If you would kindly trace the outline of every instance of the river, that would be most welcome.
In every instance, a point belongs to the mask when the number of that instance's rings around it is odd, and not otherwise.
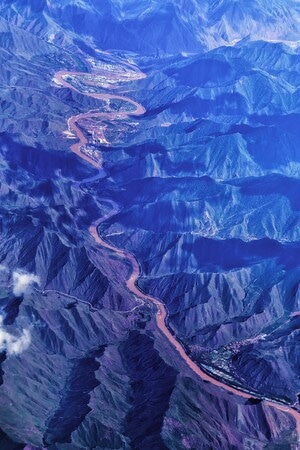
[[[117,206],[113,204],[112,208],[109,213],[92,224],[89,229],[91,235],[97,244],[110,250],[120,257],[130,262],[132,268],[132,272],[126,283],[129,290],[136,296],[146,301],[151,302],[157,306],[156,321],[158,327],[168,341],[174,346],[181,357],[193,372],[199,376],[202,380],[209,382],[216,386],[246,399],[255,398],[261,399],[253,394],[236,388],[220,380],[216,379],[202,370],[187,354],[183,346],[171,333],[166,325],[167,311],[165,305],[157,298],[146,294],[138,287],[137,282],[140,275],[140,266],[135,256],[129,252],[114,246],[102,238],[98,231],[99,225],[118,212]],[[77,124],[80,119],[95,118],[102,118],[106,120],[127,119],[129,115],[141,116],[145,111],[142,105],[127,97],[119,95],[88,92],[86,93],[81,91],[65,80],[65,77],[74,77],[87,75],[87,73],[67,71],[60,71],[55,74],[54,79],[56,83],[84,95],[101,100],[120,100],[123,102],[135,107],[136,110],[104,112],[95,112],[91,111],[70,117],[68,121],[69,130],[78,138],[78,142],[70,146],[71,151],[98,169],[102,169],[102,161],[96,161],[81,151],[81,148],[87,144],[88,140]],[[300,442],[300,413],[295,409],[289,406],[268,399],[264,399],[263,404],[289,414],[294,418],[297,431],[297,448],[299,448]]]

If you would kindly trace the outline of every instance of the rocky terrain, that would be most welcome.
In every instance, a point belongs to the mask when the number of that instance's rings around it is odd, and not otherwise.
[[[159,3],[155,1],[26,1],[0,2],[1,113],[0,120],[0,196],[0,297],[0,449],[49,449],[53,450],[94,449],[298,449],[300,437],[296,422],[300,389],[299,330],[300,325],[299,256],[299,148],[300,85],[299,2],[278,0],[269,6],[264,1],[182,1]],[[200,378],[189,366],[157,325],[155,305],[132,294],[126,283],[133,270],[129,259],[96,242],[88,229],[100,217],[107,217],[98,230],[107,242],[136,256],[141,272],[137,287],[163,302],[168,313],[166,321],[171,332],[184,347],[187,355],[214,378],[249,394],[246,398]],[[103,129],[107,143],[94,143],[92,148],[102,159],[100,171],[69,150],[77,138],[68,131],[69,118],[90,111],[105,111],[107,116],[92,125]],[[122,101],[105,101],[86,95],[86,91],[123,96],[144,106],[143,115],[126,114]],[[96,82],[73,80],[73,89],[55,83],[55,73],[63,71],[100,74]],[[80,129],[91,137],[90,122],[79,122]],[[110,113],[120,114],[112,121]]]

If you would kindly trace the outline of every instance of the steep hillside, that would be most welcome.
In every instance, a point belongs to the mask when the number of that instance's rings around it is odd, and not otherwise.
[[[9,449],[48,448],[52,450],[95,449],[255,449],[270,448],[295,449],[300,445],[299,374],[300,281],[299,150],[300,84],[299,1],[218,1],[92,0],[18,1],[0,2],[0,196],[0,448]]]

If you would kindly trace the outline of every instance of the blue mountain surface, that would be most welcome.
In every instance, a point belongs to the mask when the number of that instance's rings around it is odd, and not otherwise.
[[[0,3],[0,396],[0,449],[49,450],[99,449],[184,450],[296,449],[300,447],[300,363],[299,340],[300,318],[300,151],[300,3],[295,0],[203,0],[101,0],[16,0]]]

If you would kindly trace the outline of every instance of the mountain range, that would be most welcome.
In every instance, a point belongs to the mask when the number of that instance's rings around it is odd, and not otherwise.
[[[189,0],[183,1],[125,0],[22,0],[0,3],[0,163],[0,290],[1,304],[0,327],[0,450],[48,448],[52,450],[95,449],[296,449],[300,445],[299,424],[300,363],[299,352],[300,302],[299,217],[300,11],[299,1]],[[77,119],[78,129],[90,140],[85,159],[70,149],[78,140],[69,120],[92,111],[94,118]],[[156,304],[148,299],[158,299],[167,311],[166,326],[185,352],[185,359],[160,328]],[[134,260],[140,272],[136,283],[140,296],[128,288]],[[214,382],[199,376],[187,361],[194,361]],[[69,73],[68,87],[58,83],[57,73]],[[97,230],[104,243],[94,239],[90,227],[100,220]],[[141,105],[146,111],[135,115],[133,104]]]

